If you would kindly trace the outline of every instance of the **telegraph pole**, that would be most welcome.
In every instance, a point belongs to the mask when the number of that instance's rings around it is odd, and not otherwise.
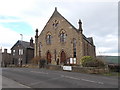
[[[20,47],[19,53],[20,55],[20,59],[19,62],[21,68],[22,66],[22,54],[21,56],[22,52],[22,46],[21,46]],[[21,44],[22,45],[23,38],[23,34],[20,34],[21,38]]]

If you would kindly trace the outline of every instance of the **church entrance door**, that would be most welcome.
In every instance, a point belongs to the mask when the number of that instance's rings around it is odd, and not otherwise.
[[[65,63],[66,59],[66,55],[64,51],[62,51],[61,54],[60,59],[60,63]]]
[[[47,55],[47,63],[51,63],[51,54],[48,50]]]

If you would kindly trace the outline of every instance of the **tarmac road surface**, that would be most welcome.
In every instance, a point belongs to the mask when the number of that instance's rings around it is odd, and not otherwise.
[[[3,81],[2,85],[3,87],[7,87],[10,86],[11,89],[17,81],[17,85],[15,85],[19,88],[21,87],[30,88],[118,88],[118,77],[108,76],[110,77],[105,76],[89,74],[78,73],[74,72],[60,71],[51,70],[43,69],[39,69],[23,68],[3,68],[2,70],[2,74],[3,78],[2,81]],[[11,80],[16,82],[10,83],[7,82],[11,82]],[[6,85],[6,83],[9,84],[11,85],[7,85]]]

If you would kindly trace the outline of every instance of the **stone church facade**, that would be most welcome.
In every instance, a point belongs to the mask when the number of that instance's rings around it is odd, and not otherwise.
[[[92,37],[86,38],[87,37],[83,34],[82,23],[80,19],[78,23],[79,24],[79,28],[77,29],[68,21],[57,11],[57,8],[55,8],[55,10],[52,15],[48,21],[39,36],[38,33],[38,29],[36,29],[35,42],[34,56],[36,57],[38,56],[43,59],[47,60],[47,64],[51,64],[55,65],[57,64],[61,65],[65,64],[69,62],[70,64],[70,59],[73,58],[76,60],[74,64],[79,65],[81,64],[80,59],[84,56],[90,56],[95,57],[96,55],[95,50],[95,46],[93,42],[93,38]]]

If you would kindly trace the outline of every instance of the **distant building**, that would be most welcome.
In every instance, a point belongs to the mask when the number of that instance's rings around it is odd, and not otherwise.
[[[31,42],[29,42],[18,40],[11,49],[11,57],[12,59],[11,64],[20,66],[23,65],[29,64],[31,60],[34,56],[34,49],[33,38],[31,38],[30,41]]]
[[[11,54],[7,52],[7,49],[4,49],[4,52],[2,52],[2,60],[1,65],[2,67],[6,67],[10,65],[11,59]]]
[[[73,64],[81,65],[80,59],[84,56],[90,56],[95,57],[96,55],[95,47],[92,36],[88,38],[83,34],[82,23],[80,19],[78,23],[79,27],[77,30],[69,21],[67,21],[57,10],[57,8],[56,7],[54,12],[40,34],[39,36],[38,33],[38,29],[36,29],[35,42],[35,53],[34,51],[35,57],[39,56],[47,60],[47,64],[54,64],[54,65],[58,64],[63,65],[61,64],[69,63],[73,62]]]

